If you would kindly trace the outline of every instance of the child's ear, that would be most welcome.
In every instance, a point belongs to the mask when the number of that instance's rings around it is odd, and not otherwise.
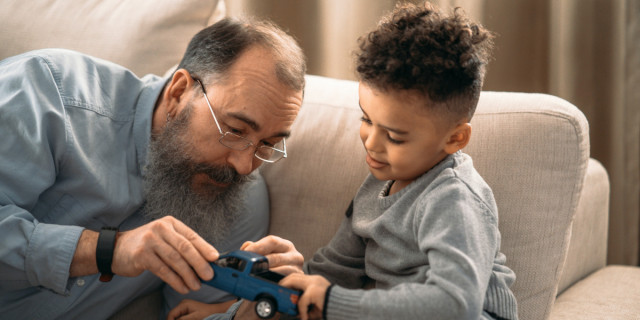
[[[452,154],[464,148],[468,143],[470,139],[471,135],[471,127],[470,123],[461,123],[451,130],[449,135],[444,149],[447,154]]]

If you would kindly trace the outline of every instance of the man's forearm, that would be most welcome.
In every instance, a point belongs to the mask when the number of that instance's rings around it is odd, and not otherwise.
[[[98,272],[96,261],[96,247],[99,233],[97,232],[85,229],[80,236],[78,243],[70,268],[70,277],[76,277],[99,273]]]

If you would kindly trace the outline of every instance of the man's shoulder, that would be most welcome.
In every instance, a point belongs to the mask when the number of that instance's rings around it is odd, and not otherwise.
[[[102,76],[101,79],[109,79],[118,74],[130,78],[135,78],[134,74],[126,68],[115,63],[73,50],[57,48],[48,48],[29,51],[0,61],[0,67],[19,69],[24,69],[26,72],[22,75],[26,77],[32,74],[28,71],[34,72],[33,76],[38,76],[38,70],[48,73],[58,82],[66,78],[81,77],[86,77],[87,75]]]
[[[82,61],[94,61],[97,63],[101,63],[100,59],[84,54],[80,52],[67,49],[55,48],[50,48],[46,49],[38,49],[22,53],[2,60],[1,64],[40,64],[55,69]]]

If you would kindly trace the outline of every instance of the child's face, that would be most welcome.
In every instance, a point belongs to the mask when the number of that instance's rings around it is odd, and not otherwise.
[[[395,180],[396,187],[402,188],[430,169],[448,154],[444,149],[449,137],[449,125],[429,113],[421,104],[425,103],[423,99],[405,92],[381,92],[368,87],[365,83],[360,83],[359,90],[360,106],[363,112],[360,135],[367,153],[366,161],[372,174],[379,180]]]

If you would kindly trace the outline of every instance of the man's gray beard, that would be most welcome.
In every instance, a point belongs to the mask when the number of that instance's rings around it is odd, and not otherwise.
[[[194,230],[203,238],[213,244],[221,242],[228,236],[229,230],[234,221],[243,208],[243,191],[247,181],[251,180],[250,176],[240,175],[231,166],[213,166],[193,161],[191,155],[195,152],[187,136],[187,130],[191,115],[192,106],[188,105],[173,121],[168,122],[163,132],[151,139],[148,157],[148,163],[145,169],[144,180],[144,185],[146,196],[146,203],[143,211],[146,217],[153,220],[169,215],[173,216]],[[215,181],[223,184],[230,183],[226,188],[210,184],[202,185],[196,193],[193,189],[193,180],[194,176],[203,173],[207,175]]]

